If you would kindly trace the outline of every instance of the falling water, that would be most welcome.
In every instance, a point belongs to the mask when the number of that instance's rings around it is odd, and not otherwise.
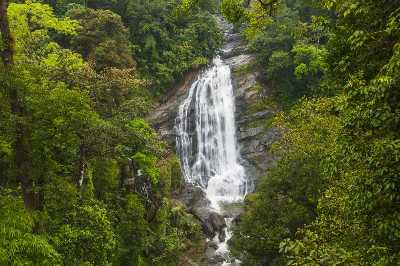
[[[179,108],[176,124],[177,134],[177,148],[181,158],[181,163],[186,181],[202,187],[211,203],[211,207],[221,213],[221,207],[227,204],[242,201],[247,192],[247,188],[244,168],[239,162],[239,155],[236,137],[235,116],[235,109],[230,67],[219,58],[215,58],[212,66],[202,73],[192,85],[186,98]],[[220,243],[219,251],[227,253],[226,242]],[[228,225],[232,218],[227,218]]]
[[[219,210],[221,203],[230,203],[242,200],[247,193],[244,167],[240,166],[236,137],[236,131],[234,115],[235,109],[230,67],[217,57],[213,62],[213,66],[204,72],[191,86],[188,96],[179,108],[177,122],[177,147],[180,154],[185,178],[187,182],[199,185],[206,190],[207,196],[215,209]],[[194,108],[194,114],[191,114],[191,108]]]

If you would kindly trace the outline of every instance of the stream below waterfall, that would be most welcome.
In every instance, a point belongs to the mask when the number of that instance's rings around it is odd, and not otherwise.
[[[230,226],[234,217],[225,207],[242,201],[248,192],[248,186],[244,167],[240,163],[240,155],[236,139],[235,108],[234,98],[230,67],[218,57],[213,60],[212,65],[201,73],[191,87],[186,98],[179,107],[176,123],[176,129],[177,133],[176,142],[181,161],[183,172],[186,182],[201,187],[205,192],[206,196],[210,203],[209,208],[225,217],[226,224],[224,241],[220,241],[217,234],[213,240],[219,244],[216,253],[223,257],[225,262],[221,265],[238,265],[239,261],[230,258],[227,242],[231,236]]]

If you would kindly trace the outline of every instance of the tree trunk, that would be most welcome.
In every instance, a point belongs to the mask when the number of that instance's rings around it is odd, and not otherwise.
[[[6,68],[10,67],[14,64],[15,42],[13,35],[11,33],[8,20],[7,10],[8,4],[8,0],[0,0],[0,30],[3,42],[4,47],[5,47],[1,52],[1,54],[2,60]]]
[[[85,146],[83,142],[83,140],[81,140],[81,143],[79,149],[79,161],[78,168],[79,172],[78,175],[78,179],[77,183],[79,188],[82,188],[83,182],[84,182],[86,166],[86,157]]]
[[[24,115],[24,109],[21,95],[12,78],[13,73],[15,49],[15,40],[11,32],[9,24],[7,12],[8,4],[8,0],[0,0],[0,31],[4,49],[0,51],[3,64],[5,68],[5,73],[9,78],[9,82],[5,85],[9,92],[9,95],[11,110],[15,120],[15,127],[14,152],[15,152],[14,163],[16,179],[21,185],[23,192],[25,206],[30,209],[36,209],[39,205],[38,194],[35,194],[33,190],[33,182],[30,176],[31,171],[30,154],[30,146],[27,128],[23,121]]]

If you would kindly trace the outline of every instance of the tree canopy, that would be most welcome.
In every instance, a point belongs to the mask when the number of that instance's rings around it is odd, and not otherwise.
[[[400,259],[399,240],[399,152],[398,104],[399,26],[399,4],[393,1],[280,1],[273,13],[255,0],[251,2],[226,0],[223,4],[223,10],[227,18],[241,26],[259,59],[258,66],[266,76],[264,82],[281,94],[283,90],[290,98],[282,98],[283,112],[275,118],[273,126],[280,130],[283,136],[274,149],[278,159],[275,166],[258,183],[256,192],[248,196],[245,212],[242,216],[231,243],[234,253],[242,259],[245,265],[397,265]]]
[[[221,36],[207,1],[20,1],[10,2],[2,0],[0,4],[1,56],[0,70],[0,265],[177,265],[181,256],[192,242],[200,239],[202,235],[199,225],[194,218],[172,199],[172,193],[179,189],[182,182],[179,161],[144,118],[150,107],[186,72],[207,62],[218,52]]]
[[[257,182],[255,191],[247,196],[243,213],[238,219],[229,244],[233,254],[246,265],[398,265],[400,261],[400,8],[398,1],[382,0],[221,0],[135,0],[93,1],[71,0],[16,1],[0,0],[0,265],[150,265],[170,266],[181,265],[180,257],[199,241],[204,244],[205,238],[197,221],[174,197],[179,192],[183,181],[179,161],[173,151],[145,119],[152,106],[168,95],[169,90],[189,72],[206,65],[219,53],[223,37],[215,18],[220,12],[242,33],[256,59],[255,66],[261,83],[260,92],[278,101],[280,111],[269,124],[281,137],[270,150],[277,158],[273,167]]]

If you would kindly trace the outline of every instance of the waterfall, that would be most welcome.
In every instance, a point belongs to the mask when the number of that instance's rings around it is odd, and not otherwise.
[[[187,97],[179,107],[176,123],[177,136],[176,141],[184,176],[187,182],[201,187],[205,192],[211,204],[210,208],[225,216],[227,227],[224,232],[226,236],[225,241],[220,243],[216,235],[214,241],[219,242],[217,253],[224,257],[225,261],[224,265],[232,265],[228,262],[240,262],[229,257],[229,252],[227,242],[231,236],[230,229],[233,217],[223,211],[223,207],[233,203],[242,201],[247,193],[247,182],[244,167],[239,163],[240,159],[236,137],[235,114],[235,107],[230,67],[218,57],[213,60],[213,65],[203,72],[191,86]]]
[[[176,123],[177,136],[176,143],[186,181],[200,186],[205,190],[213,208],[219,210],[222,204],[242,201],[247,192],[247,188],[244,168],[239,162],[239,155],[236,137],[234,98],[230,67],[217,57],[213,61],[213,65],[201,74],[191,87],[187,97],[180,106]]]

